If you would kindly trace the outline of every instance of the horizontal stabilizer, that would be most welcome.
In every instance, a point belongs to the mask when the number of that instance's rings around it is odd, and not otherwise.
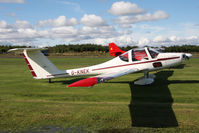
[[[19,51],[23,52],[25,50],[29,51],[42,50],[47,50],[47,48],[16,48],[8,50],[8,52],[15,52]]]

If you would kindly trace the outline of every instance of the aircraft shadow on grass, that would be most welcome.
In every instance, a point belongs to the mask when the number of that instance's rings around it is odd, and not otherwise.
[[[175,114],[172,108],[173,99],[171,95],[171,93],[168,86],[169,84],[188,83],[199,83],[199,81],[197,80],[183,80],[185,81],[177,80],[173,80],[169,81],[168,78],[173,75],[173,71],[169,70],[167,71],[161,71],[155,74],[156,76],[155,81],[152,85],[144,86],[140,86],[136,85],[135,86],[133,82],[108,82],[111,83],[125,83],[129,84],[131,92],[131,100],[129,105],[129,109],[133,128],[134,127],[148,127],[159,128],[174,127],[178,126],[178,122],[176,118]]]
[[[136,85],[131,81],[122,81],[118,82],[110,81],[106,83],[122,83],[129,84],[129,85],[131,92],[131,100],[129,106],[130,115],[133,127],[148,127],[159,128],[174,127],[178,126],[178,123],[174,112],[172,108],[173,99],[170,91],[168,85],[171,84],[193,83],[199,83],[199,80],[168,80],[169,77],[173,75],[174,70],[169,70],[165,71],[161,71],[155,74],[156,76],[155,81],[153,84],[146,86],[140,86]],[[55,83],[70,84],[79,80],[84,79],[83,77],[79,78],[76,78],[71,80],[57,81],[53,81],[53,83]],[[185,65],[178,67],[175,69],[180,69]]]
[[[131,82],[129,84],[131,91],[131,101],[129,105],[129,108],[132,122],[132,126],[151,127],[158,127],[156,128],[163,127],[173,127],[178,126],[178,123],[174,112],[172,108],[173,99],[171,95],[170,91],[168,87],[169,83],[168,82],[168,78],[173,75],[173,71],[162,71],[157,73],[156,74],[156,81],[153,85],[145,86],[139,86],[135,85]]]
[[[186,66],[187,68],[186,64],[179,64],[179,65],[171,67],[169,68],[176,69],[182,69]]]

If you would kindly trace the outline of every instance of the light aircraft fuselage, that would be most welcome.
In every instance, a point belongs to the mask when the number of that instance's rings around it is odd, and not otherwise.
[[[103,63],[96,65],[80,68],[71,69],[67,70],[60,70],[55,67],[40,51],[40,49],[28,48],[22,48],[9,50],[12,51],[20,50],[22,51],[27,64],[32,74],[35,79],[48,79],[62,77],[80,76],[89,75],[96,75],[98,76],[93,76],[89,78],[78,81],[67,86],[69,87],[89,87],[94,85],[98,83],[105,82],[109,80],[126,74],[138,72],[143,72],[145,76],[139,79],[139,80],[134,82],[135,84],[144,85],[150,84],[154,82],[155,75],[149,75],[149,72],[160,69],[171,67],[177,65],[181,63],[186,59],[191,57],[191,54],[183,53],[163,53],[156,50],[148,47],[132,49],[126,52],[119,49],[114,43],[109,43],[109,53],[111,56],[115,56],[115,58]]]

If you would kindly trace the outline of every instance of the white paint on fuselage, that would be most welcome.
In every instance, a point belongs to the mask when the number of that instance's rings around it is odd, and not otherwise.
[[[99,74],[112,73],[117,72],[124,69],[132,69],[137,70],[142,72],[145,71],[152,71],[160,69],[166,68],[180,64],[184,59],[182,59],[182,57],[183,53],[159,53],[159,54],[156,58],[152,59],[148,52],[147,54],[148,56],[148,60],[146,59],[144,59],[140,61],[132,61],[131,52],[131,50],[129,50],[129,61],[127,62],[123,61],[118,57],[113,58],[113,59],[103,63],[97,65],[81,68],[66,70],[67,73],[71,76],[90,75],[95,75]],[[156,62],[160,62],[162,63],[162,67],[160,67],[154,68],[153,63]]]

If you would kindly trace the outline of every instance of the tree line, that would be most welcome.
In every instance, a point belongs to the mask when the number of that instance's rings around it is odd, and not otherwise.
[[[17,48],[28,48],[29,47],[30,48],[32,46],[18,46],[4,45],[0,45],[0,54],[3,54],[8,53],[6,52],[10,49]]]
[[[57,45],[48,47],[45,48],[48,48],[48,52],[51,53],[59,53],[76,52],[83,52],[88,51],[92,52],[93,51],[97,51],[107,53],[109,51],[109,47],[107,46],[92,44],[71,44],[67,45],[63,44],[59,44],[61,45]],[[199,52],[199,46],[195,45],[184,45],[180,46],[178,45],[174,45],[172,46],[163,46],[159,48],[161,48],[163,52]],[[14,48],[18,48],[31,47],[29,46],[13,46],[1,45],[0,48],[0,54],[8,53],[7,52],[8,50]],[[133,48],[137,48],[137,46],[127,46],[125,47],[119,47],[123,50],[126,51]]]
[[[165,52],[199,52],[199,46],[195,45],[186,45],[188,44],[180,46],[176,45],[167,47],[161,47],[163,48]]]

